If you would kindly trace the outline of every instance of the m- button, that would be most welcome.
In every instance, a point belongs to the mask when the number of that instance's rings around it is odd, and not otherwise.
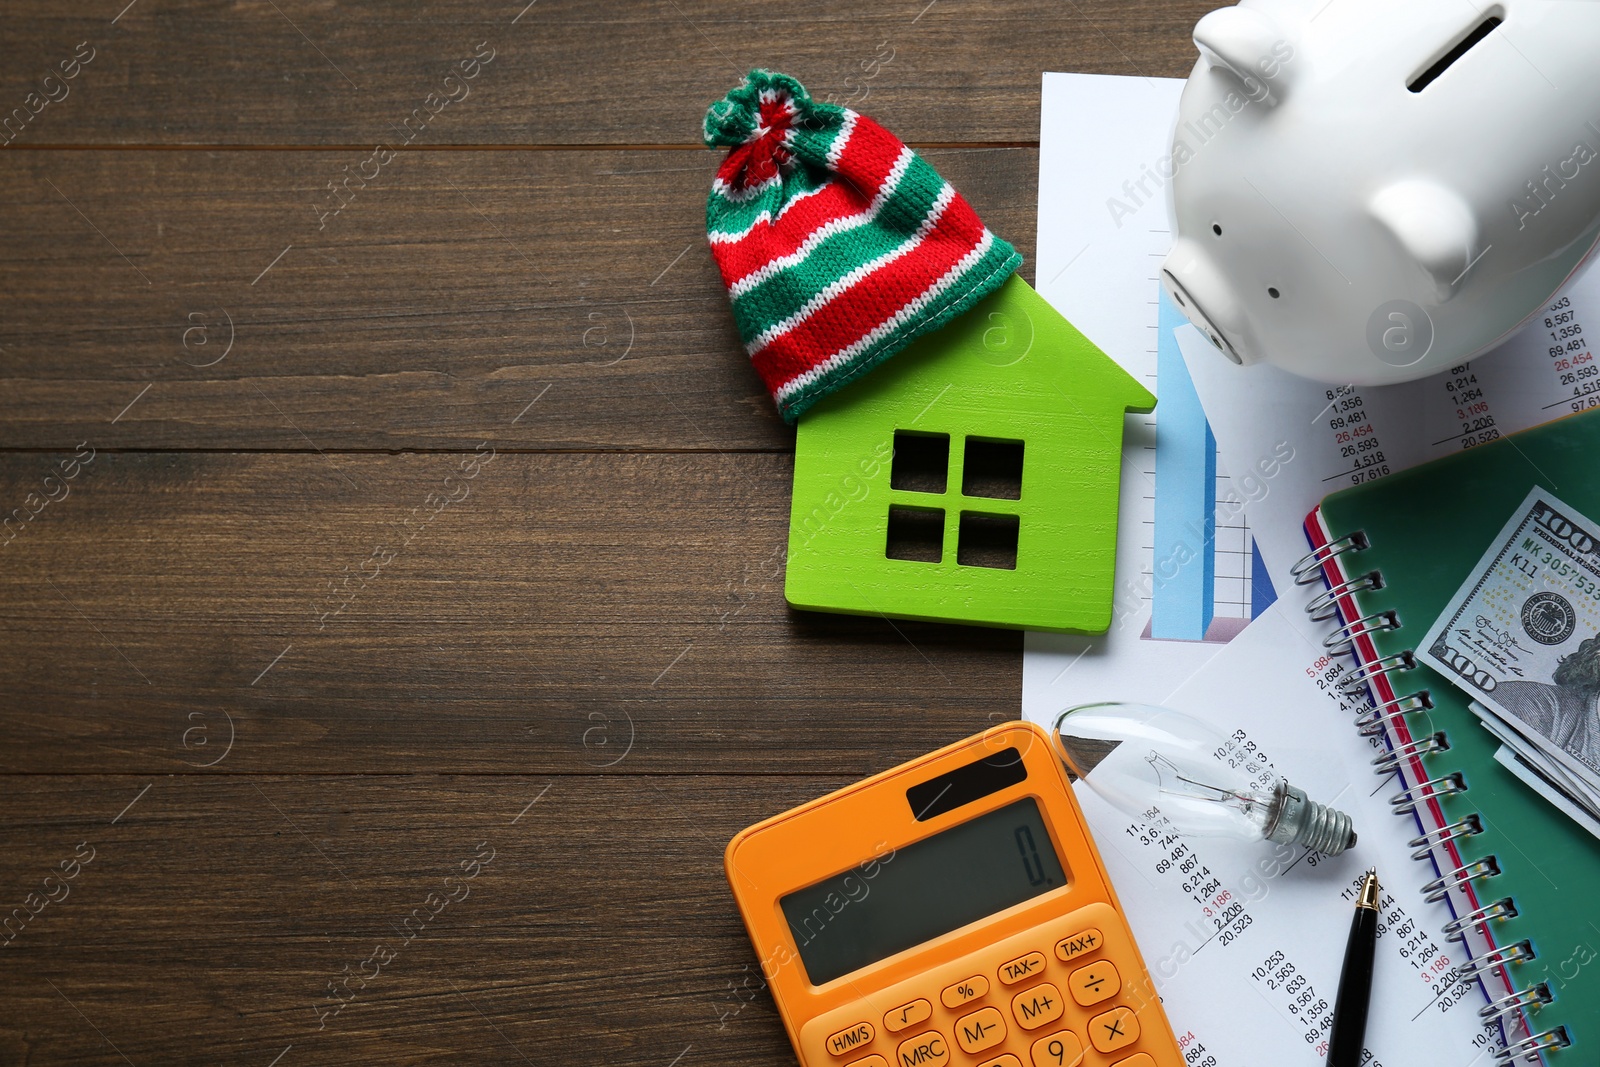
[[[1042,973],[1046,963],[1044,955],[1039,952],[1033,952],[1001,964],[997,975],[1003,984],[1012,985]]]
[[[1056,945],[1055,951],[1059,959],[1068,962],[1098,950],[1103,945],[1103,938],[1099,929],[1091,928],[1062,939]]]
[[[1006,1029],[1003,1016],[995,1008],[987,1007],[963,1017],[955,1023],[955,1037],[963,1051],[974,1055],[999,1044],[1005,1039]]]
[[[1101,960],[1075,970],[1068,976],[1069,989],[1075,1001],[1085,1007],[1097,1004],[1117,994],[1120,990],[1120,974],[1110,960]]]
[[[1036,1029],[1061,1017],[1063,1010],[1062,996],[1056,985],[1045,983],[1016,995],[1012,1001],[1012,1011],[1019,1025],[1026,1030]]]
[[[833,1056],[845,1056],[871,1043],[875,1036],[875,1030],[869,1022],[864,1021],[829,1036],[826,1040],[827,1049]]]
[[[896,1067],[945,1067],[950,1062],[951,1054],[944,1036],[936,1031],[930,1031],[900,1044],[896,1051]]]

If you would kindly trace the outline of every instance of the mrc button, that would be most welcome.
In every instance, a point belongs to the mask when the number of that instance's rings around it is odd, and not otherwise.
[[[1046,962],[1044,955],[1039,952],[1032,952],[1001,964],[998,973],[999,980],[1006,985],[1012,985],[1043,973]]]
[[[896,1067],[946,1067],[951,1058],[951,1052],[944,1036],[936,1031],[931,1031],[901,1043],[896,1050]]]
[[[1059,959],[1068,962],[1098,950],[1103,945],[1103,937],[1099,929],[1091,928],[1062,939],[1057,943],[1055,951]]]
[[[869,1022],[864,1021],[828,1036],[825,1043],[828,1050],[833,1056],[846,1056],[872,1042],[875,1036],[875,1030]]]

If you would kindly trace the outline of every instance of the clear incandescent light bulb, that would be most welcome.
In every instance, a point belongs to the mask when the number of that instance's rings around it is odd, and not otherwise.
[[[1156,808],[1180,834],[1299,844],[1326,855],[1338,855],[1357,841],[1349,815],[1308,799],[1304,792],[1276,775],[1252,751],[1193,717],[1163,707],[1115,702],[1083,705],[1066,710],[1055,720],[1054,739],[1068,767],[1100,796],[1127,815],[1148,821],[1151,808]]]

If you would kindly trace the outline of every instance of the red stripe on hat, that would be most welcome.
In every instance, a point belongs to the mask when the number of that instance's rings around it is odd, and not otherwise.
[[[730,286],[736,281],[773,259],[792,254],[820,227],[833,219],[849,217],[866,210],[868,203],[847,183],[835,181],[821,191],[798,202],[773,223],[761,222],[736,243],[711,245],[725,284]]]
[[[903,142],[870,118],[857,114],[853,133],[847,143],[835,169],[840,176],[853,185],[869,200],[876,196],[905,147]]]
[[[794,378],[818,366],[880,326],[934,284],[980,243],[983,235],[983,224],[958,195],[933,231],[916,248],[859,280],[795,327],[775,339],[751,357],[753,365],[774,394]],[[925,308],[920,317],[926,318],[931,311]]]

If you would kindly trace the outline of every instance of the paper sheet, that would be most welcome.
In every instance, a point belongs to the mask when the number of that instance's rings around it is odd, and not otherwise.
[[[1130,416],[1126,425],[1114,618],[1111,633],[1099,638],[1027,634],[1023,689],[1029,701],[1082,701],[1100,698],[1159,700],[1202,665],[1277,595],[1265,575],[1243,515],[1249,496],[1265,491],[1257,477],[1236,486],[1227,475],[1233,457],[1215,447],[1171,330],[1183,320],[1169,307],[1164,331],[1157,271],[1170,241],[1166,208],[1150,167],[1167,151],[1182,81],[1053,73],[1044,75],[1036,289],[1103,350],[1159,396],[1154,415]],[[1255,457],[1248,457],[1241,469],[1255,470]]]
[[[1310,641],[1274,605],[1168,697],[1166,704],[1202,719],[1262,757],[1311,797],[1351,814],[1359,838],[1355,847],[1337,858],[1320,857],[1290,846],[1178,837],[1160,825],[1128,817],[1079,783],[1077,794],[1188,1063],[1233,1067],[1265,1063],[1311,1067],[1324,1063],[1333,1002],[1360,875],[1376,866],[1384,893],[1367,1040],[1370,1067],[1416,1063],[1487,1064],[1499,1032],[1476,1018],[1483,999],[1476,985],[1454,980],[1450,970],[1465,961],[1461,948],[1437,935],[1450,916],[1442,904],[1427,904],[1421,891],[1428,867],[1409,859],[1408,823],[1390,811],[1387,799],[1400,785],[1371,773],[1370,761],[1380,748],[1349,725],[1355,708],[1341,707],[1335,683],[1347,668]],[[1026,716],[1049,726],[1057,708],[1025,705]]]

